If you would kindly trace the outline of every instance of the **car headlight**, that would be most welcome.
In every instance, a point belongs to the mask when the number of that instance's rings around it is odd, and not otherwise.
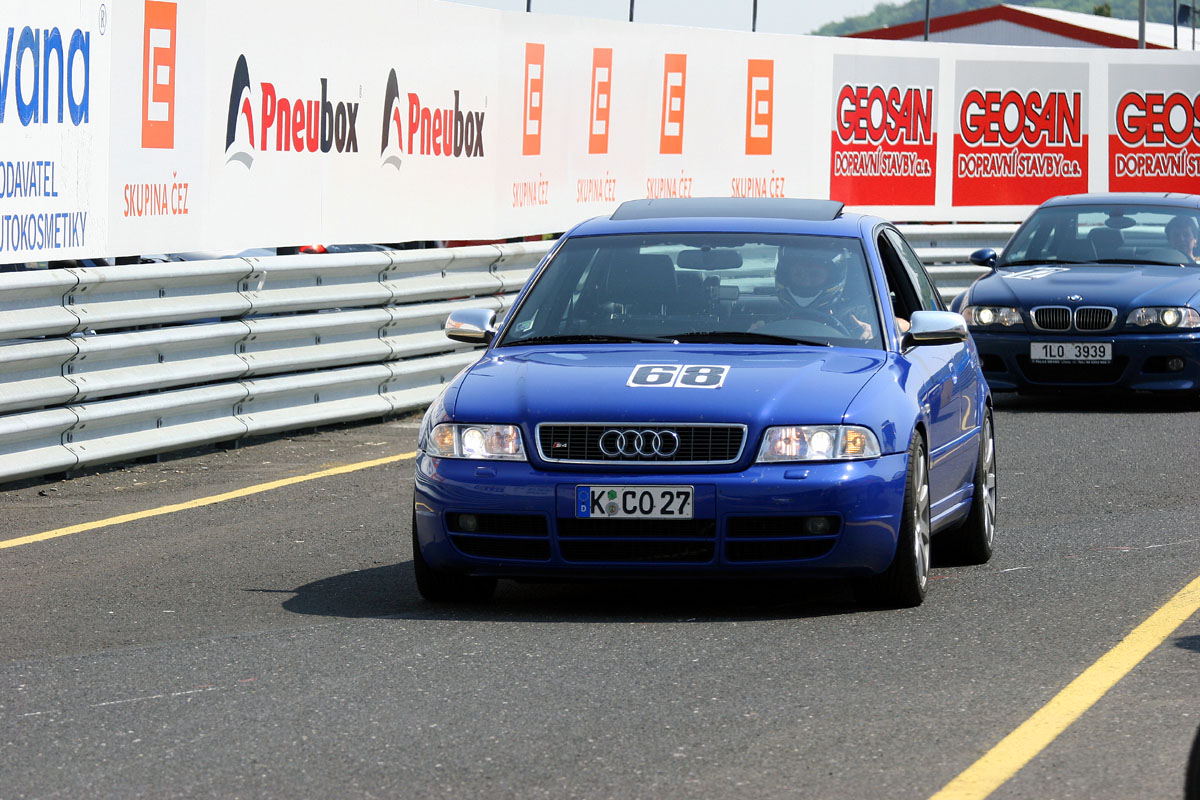
[[[1139,307],[1131,311],[1126,318],[1126,324],[1144,327],[1155,325],[1173,329],[1191,329],[1200,327],[1200,313],[1189,307]]]
[[[871,430],[860,426],[832,425],[805,425],[801,426],[775,426],[766,430],[756,461],[769,462],[851,460],[874,458],[880,455],[879,442]]]
[[[961,311],[969,326],[976,327],[989,327],[996,326],[1009,327],[1023,324],[1023,318],[1019,309],[1011,307],[987,306],[967,306]]]
[[[425,443],[425,451],[432,456],[448,458],[526,461],[520,429],[513,425],[481,425],[442,423],[433,428]]]

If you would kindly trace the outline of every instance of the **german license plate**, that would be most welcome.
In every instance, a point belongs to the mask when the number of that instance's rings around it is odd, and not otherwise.
[[[1112,362],[1112,344],[1108,342],[1032,342],[1030,346],[1030,359],[1036,363],[1076,363],[1107,364]]]
[[[576,518],[630,518],[693,519],[693,486],[669,485],[652,486],[606,485],[602,486],[576,486]]]

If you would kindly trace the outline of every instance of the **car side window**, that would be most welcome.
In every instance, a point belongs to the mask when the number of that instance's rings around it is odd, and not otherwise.
[[[920,310],[921,306],[915,288],[907,277],[904,266],[893,244],[882,230],[877,234],[876,242],[884,269],[887,293],[895,318],[909,320],[912,310]]]
[[[915,289],[922,310],[943,310],[943,305],[936,289],[925,270],[919,258],[908,244],[896,230],[886,227],[884,234],[894,247],[906,275]]]

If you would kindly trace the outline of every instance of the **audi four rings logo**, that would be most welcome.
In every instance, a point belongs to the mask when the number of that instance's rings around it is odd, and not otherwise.
[[[623,456],[628,457],[640,456],[645,457],[657,456],[667,458],[678,452],[680,445],[680,438],[673,430],[663,430],[659,431],[630,429],[626,430],[611,429],[604,432],[599,439],[599,445],[603,454],[609,457]]]

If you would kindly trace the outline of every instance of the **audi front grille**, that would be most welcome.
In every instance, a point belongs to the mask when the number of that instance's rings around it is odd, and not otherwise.
[[[548,462],[586,464],[639,463],[700,464],[729,464],[738,461],[745,445],[746,425],[705,425],[665,423],[609,423],[601,424],[545,423],[537,426],[537,442],[539,455]]]

